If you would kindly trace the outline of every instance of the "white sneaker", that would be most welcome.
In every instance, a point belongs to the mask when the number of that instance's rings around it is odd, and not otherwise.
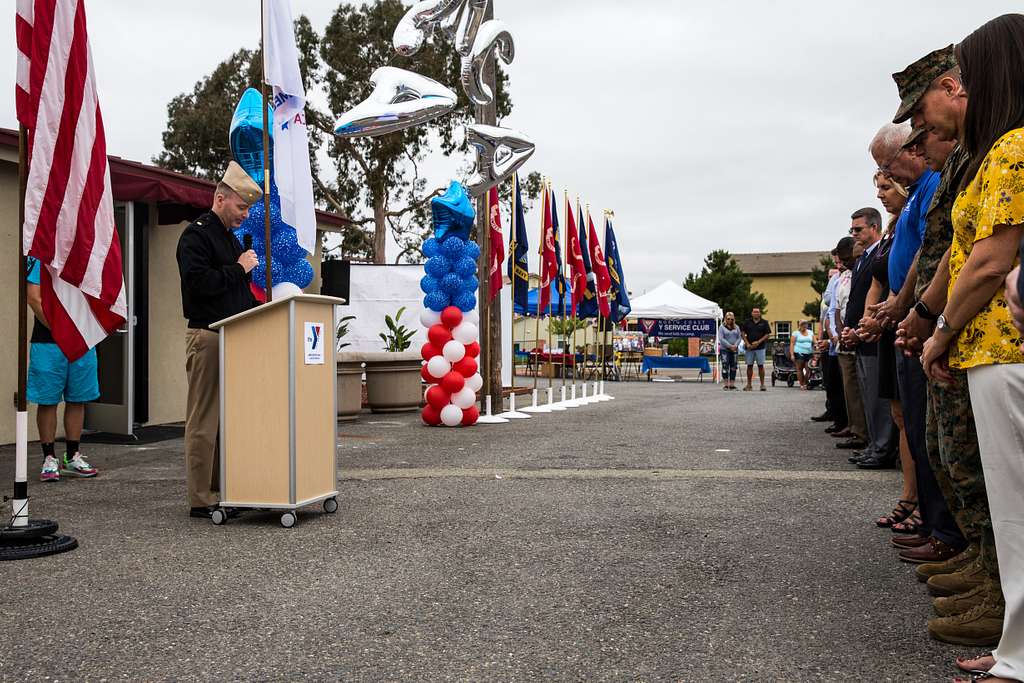
[[[68,475],[86,478],[96,476],[98,470],[86,461],[80,452],[76,452],[73,458],[69,460],[65,452],[61,472]]]
[[[44,482],[60,481],[60,474],[57,457],[52,456],[46,456],[40,474],[40,480]]]

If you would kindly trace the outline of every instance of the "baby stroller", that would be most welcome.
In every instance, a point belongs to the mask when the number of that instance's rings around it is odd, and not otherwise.
[[[790,359],[786,350],[777,350],[772,354],[773,368],[771,379],[771,383],[774,387],[777,381],[785,381],[789,387],[793,387],[798,381],[796,366],[794,362]],[[822,375],[820,354],[814,353],[807,364],[808,386],[814,388],[822,384]]]
[[[772,356],[773,368],[771,376],[771,383],[774,388],[777,381],[786,381],[788,386],[791,387],[797,382],[797,376],[795,363],[789,358],[786,350],[780,350],[778,349],[774,351]]]

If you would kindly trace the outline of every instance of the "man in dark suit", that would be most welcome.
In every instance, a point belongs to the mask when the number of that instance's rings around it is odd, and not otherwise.
[[[877,342],[864,342],[858,336],[856,330],[864,315],[866,298],[872,284],[872,258],[881,239],[881,216],[879,210],[870,207],[857,210],[852,214],[850,234],[864,250],[854,267],[842,336],[843,345],[856,350],[857,362],[857,376],[861,391],[867,425],[868,443],[862,454],[862,458],[888,462],[893,460],[892,446],[893,428],[890,401],[879,397],[879,375]]]

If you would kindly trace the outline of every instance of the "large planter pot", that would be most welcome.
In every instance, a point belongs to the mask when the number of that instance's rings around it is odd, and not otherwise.
[[[337,356],[337,367],[338,419],[344,421],[355,420],[361,411],[362,393],[363,354],[339,352]]]
[[[378,352],[361,354],[366,366],[366,370],[368,401],[372,412],[379,413],[403,412],[418,410],[423,398],[422,382],[420,373],[422,364],[420,354],[416,352],[403,352],[399,353]]]

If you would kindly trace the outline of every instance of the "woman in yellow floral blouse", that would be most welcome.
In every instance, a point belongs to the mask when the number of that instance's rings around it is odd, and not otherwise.
[[[968,104],[957,137],[972,159],[951,215],[955,233],[949,254],[948,299],[933,336],[925,343],[921,361],[928,376],[940,380],[946,376],[945,365],[966,369],[988,493],[1006,611],[986,601],[956,618],[962,625],[996,623],[1002,618],[1002,634],[988,680],[1024,681],[1024,358],[1001,285],[1015,264],[1024,220],[1024,67],[1024,15],[1010,14],[992,20],[967,37],[955,48]]]

